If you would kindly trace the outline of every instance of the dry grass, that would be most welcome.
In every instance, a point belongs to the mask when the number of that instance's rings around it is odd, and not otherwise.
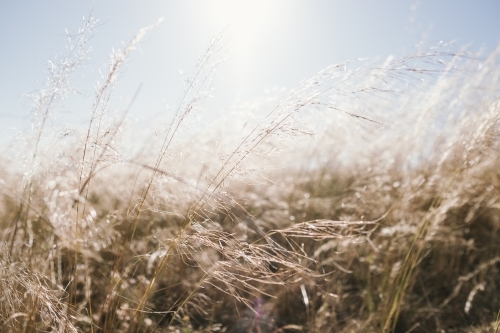
[[[13,143],[12,159],[3,161],[1,206],[0,313],[2,331],[13,332],[386,332],[498,332],[500,248],[500,167],[500,48],[486,56],[445,45],[418,50],[403,58],[389,58],[381,64],[352,61],[326,68],[277,101],[261,104],[257,110],[240,104],[209,122],[205,102],[212,95],[214,72],[225,57],[221,35],[214,37],[185,86],[185,92],[176,110],[157,122],[158,128],[144,129],[145,142],[132,144],[139,130],[123,114],[112,113],[113,89],[122,65],[150,27],[141,30],[124,49],[111,55],[109,68],[96,88],[87,128],[80,130],[49,125],[65,97],[73,91],[72,73],[84,69],[90,53],[88,43],[97,23],[92,17],[76,35],[68,35],[68,55],[50,63],[47,86],[34,97],[33,128]]]

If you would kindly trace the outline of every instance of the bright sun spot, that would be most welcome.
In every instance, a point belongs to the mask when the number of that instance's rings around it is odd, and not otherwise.
[[[209,10],[207,14],[207,18],[217,24],[226,25],[229,29],[238,39],[243,45],[251,45],[260,39],[265,38],[265,33],[280,21],[280,17],[278,9],[280,8],[279,3],[268,1],[255,1],[249,2],[229,1],[225,0],[221,1],[210,2]]]
[[[282,10],[286,3],[279,1],[254,1],[250,2],[230,1],[211,1],[206,14],[206,20],[210,20],[209,25],[216,26],[220,29],[227,28],[227,35],[230,39],[231,54],[230,57],[233,60],[228,63],[232,70],[241,77],[248,77],[251,73],[251,68],[255,68],[253,62],[260,51],[262,53],[262,47],[273,42],[273,36],[272,32],[279,26],[286,24],[282,14]]]

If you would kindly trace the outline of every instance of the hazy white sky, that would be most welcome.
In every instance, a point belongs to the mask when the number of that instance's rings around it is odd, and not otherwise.
[[[474,49],[495,47],[500,41],[500,1],[417,1],[413,0],[373,1],[299,1],[289,0],[215,1],[61,0],[0,0],[0,145],[4,145],[15,131],[29,126],[30,101],[24,96],[43,87],[45,76],[45,61],[52,59],[65,48],[64,30],[74,32],[83,24],[82,17],[92,13],[102,24],[92,42],[93,52],[89,70],[79,87],[83,93],[91,96],[93,85],[99,77],[98,68],[105,68],[110,50],[128,41],[142,28],[164,17],[164,22],[147,35],[133,54],[120,77],[115,96],[130,98],[141,83],[143,88],[133,107],[133,115],[144,119],[165,110],[165,104],[175,107],[183,88],[180,70],[186,73],[191,71],[211,38],[225,28],[225,44],[230,51],[226,62],[221,65],[216,81],[216,102],[212,105],[223,112],[237,96],[246,101],[261,96],[274,87],[293,87],[326,66],[349,59],[363,57],[384,59],[389,55],[401,55],[411,52],[412,47],[420,42],[431,43],[455,40],[458,46],[469,45]],[[77,121],[83,121],[90,115],[84,104],[68,104],[64,111]]]

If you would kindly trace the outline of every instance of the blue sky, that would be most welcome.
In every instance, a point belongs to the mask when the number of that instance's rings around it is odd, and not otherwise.
[[[93,51],[87,74],[79,83],[83,93],[91,96],[93,86],[99,77],[98,68],[104,69],[111,49],[118,48],[131,39],[142,27],[152,24],[162,17],[164,21],[144,38],[121,74],[115,96],[130,98],[141,83],[143,87],[131,113],[137,118],[146,119],[165,110],[165,104],[175,106],[183,89],[181,72],[190,73],[211,38],[225,28],[225,44],[230,51],[227,60],[220,66],[215,83],[216,102],[212,106],[223,111],[237,98],[250,100],[265,94],[267,90],[277,87],[292,88],[324,67],[350,59],[362,57],[383,59],[390,55],[404,55],[420,42],[428,44],[455,40],[457,47],[468,45],[474,50],[481,48],[492,49],[500,42],[500,1],[353,1],[258,1],[207,1],[57,0],[24,0],[14,1],[0,0],[0,145],[5,145],[14,133],[29,126],[31,105],[25,95],[42,88],[45,80],[45,61],[50,60],[63,51],[65,45],[64,30],[75,32],[83,23],[82,18],[91,12],[102,23],[92,41]],[[83,123],[89,115],[84,103],[71,103],[63,110],[72,121]]]

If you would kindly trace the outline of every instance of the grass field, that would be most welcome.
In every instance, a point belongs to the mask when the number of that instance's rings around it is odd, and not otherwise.
[[[74,91],[73,73],[85,70],[96,20],[90,19],[77,34],[68,35],[67,54],[49,63],[47,83],[33,99],[32,128],[15,139],[7,155],[1,158],[0,327],[5,332],[500,332],[500,47],[486,55],[444,44],[417,49],[402,58],[391,57],[381,62],[354,60],[326,68],[277,99],[236,105],[226,112],[209,109],[216,70],[225,56],[220,35],[213,38],[187,81],[179,105],[146,129],[129,120],[127,110],[113,110],[113,88],[123,65],[149,27],[141,30],[124,49],[113,54],[92,99],[88,124],[83,128],[60,127],[54,121],[64,102]]]

